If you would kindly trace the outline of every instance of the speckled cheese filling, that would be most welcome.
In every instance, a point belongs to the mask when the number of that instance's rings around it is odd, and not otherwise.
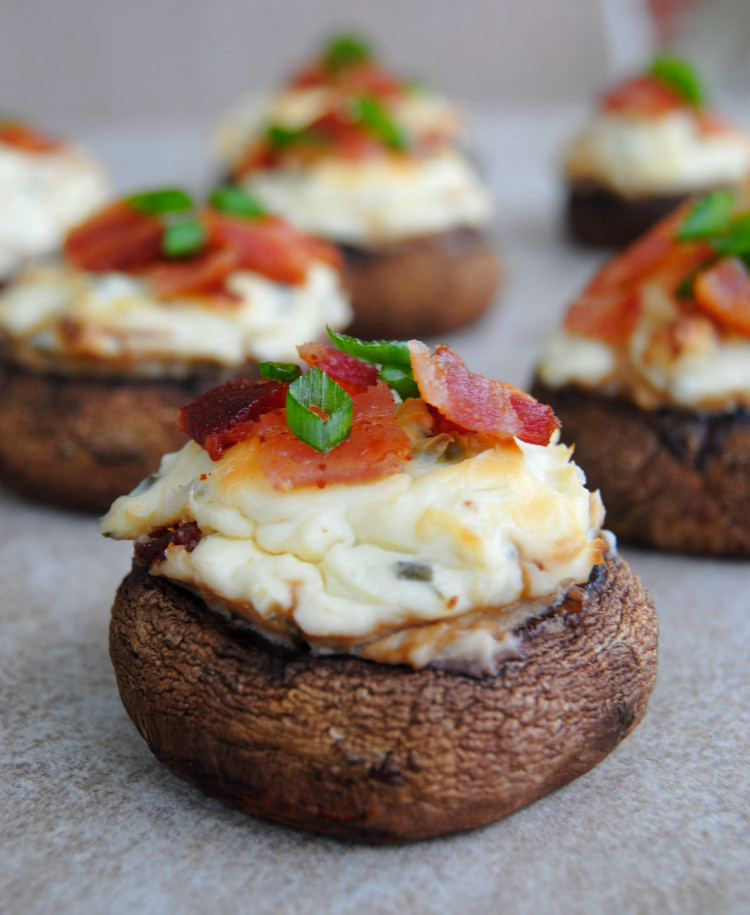
[[[544,607],[559,601],[572,582],[585,581],[604,550],[599,534],[604,512],[599,497],[586,491],[582,471],[570,461],[570,450],[557,443],[544,447],[513,441],[453,463],[437,461],[431,452],[418,454],[402,471],[370,483],[301,488],[287,492],[273,491],[258,467],[255,439],[234,446],[216,463],[194,441],[164,459],[156,479],[116,501],[100,525],[103,532],[119,539],[139,539],[179,522],[196,521],[204,536],[192,552],[173,543],[151,572],[189,586],[212,607],[246,618],[272,639],[293,643],[303,641],[319,652],[346,651],[386,663],[424,664],[462,660],[491,671],[499,657],[515,650],[512,629]]]
[[[544,383],[554,388],[575,384],[625,396],[644,409],[671,406],[727,412],[750,405],[750,340],[738,334],[721,335],[711,321],[700,316],[685,317],[657,284],[644,287],[642,314],[638,323],[626,346],[617,350],[600,340],[579,336],[562,331],[551,338],[545,347],[538,373]]]
[[[603,113],[573,142],[566,157],[565,168],[568,179],[572,181],[593,181],[623,196],[661,195],[686,193],[720,187],[738,187],[750,170],[750,139],[740,132],[727,129],[716,133],[701,132],[695,118],[688,112],[675,112],[663,116],[647,118]]]
[[[304,285],[284,285],[247,271],[233,273],[226,284],[237,299],[203,298],[160,301],[153,296],[146,280],[119,273],[90,274],[59,264],[32,268],[0,296],[0,336],[14,359],[32,366],[62,366],[72,370],[126,371],[132,374],[161,375],[188,374],[197,365],[202,364],[235,369],[250,360],[296,361],[296,341],[322,337],[326,324],[338,330],[346,325],[352,315],[335,270],[318,262],[310,268]]]
[[[45,153],[24,151],[0,142],[0,280],[9,276],[28,260],[48,254],[59,248],[67,231],[73,226],[87,217],[108,198],[108,186],[103,172],[98,164],[79,148],[69,146]]]

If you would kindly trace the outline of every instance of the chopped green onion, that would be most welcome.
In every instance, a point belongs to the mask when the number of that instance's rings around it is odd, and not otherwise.
[[[335,332],[329,326],[327,329],[330,337],[336,348],[345,353],[374,364],[396,366],[406,369],[411,369],[411,357],[407,342],[382,340],[376,341],[365,341],[355,337]]]
[[[284,150],[302,141],[310,139],[309,133],[307,129],[289,128],[275,124],[270,124],[266,131],[266,139],[273,150]]]
[[[206,233],[202,224],[196,220],[187,220],[166,226],[162,240],[162,252],[167,258],[178,259],[188,257],[198,252],[206,243]]]
[[[235,186],[224,186],[214,190],[210,196],[210,202],[212,206],[221,211],[250,218],[258,218],[266,215],[266,210],[259,202],[242,188]]]
[[[295,436],[318,451],[326,453],[349,437],[351,430],[353,410],[351,396],[332,379],[318,368],[314,366],[309,373],[301,376],[291,384],[287,392],[286,415],[289,428]]]
[[[288,382],[292,382],[301,376],[301,369],[296,363],[270,362],[259,362],[258,369],[262,377],[274,380]]]
[[[703,103],[703,90],[699,79],[693,68],[685,61],[676,57],[657,57],[653,62],[649,72],[654,77],[678,94],[691,105],[698,107]]]
[[[386,365],[380,371],[378,377],[389,385],[404,400],[411,397],[416,398],[420,397],[419,389],[415,381],[411,370],[405,370],[400,367],[391,365]]]
[[[722,235],[709,238],[709,242],[718,253],[724,256],[750,256],[750,213],[744,213],[731,220],[727,229]]]
[[[352,103],[354,117],[377,139],[386,145],[398,150],[405,150],[409,146],[407,135],[392,117],[383,104],[376,97],[364,95],[354,99]]]
[[[134,208],[150,215],[161,215],[189,210],[195,206],[192,197],[181,189],[171,188],[137,194],[127,198],[127,202]]]
[[[433,581],[433,570],[430,565],[423,563],[417,563],[402,561],[396,562],[396,576],[401,579],[416,581],[429,582]]]
[[[357,64],[365,63],[372,59],[372,52],[369,46],[357,36],[351,35],[340,35],[332,39],[324,50],[322,57],[323,67],[330,72],[335,72]]]
[[[714,191],[697,201],[677,233],[677,240],[684,241],[705,240],[727,230],[735,203],[734,197],[730,193],[723,191]]]

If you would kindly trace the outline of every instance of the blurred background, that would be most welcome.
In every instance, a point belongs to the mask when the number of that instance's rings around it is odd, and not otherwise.
[[[590,99],[607,81],[647,60],[660,41],[685,51],[695,59],[713,91],[742,94],[750,87],[750,0],[433,0],[378,0],[366,4],[333,0],[145,0],[0,0],[0,109],[25,115],[38,124],[68,133],[115,124],[148,124],[187,120],[208,124],[247,90],[273,86],[301,62],[332,32],[353,30],[372,40],[385,60],[400,72],[422,77],[441,90],[476,105],[549,106]]]

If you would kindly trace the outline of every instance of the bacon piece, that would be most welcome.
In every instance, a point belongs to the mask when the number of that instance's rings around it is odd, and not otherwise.
[[[180,523],[176,529],[163,529],[153,534],[148,540],[136,542],[135,547],[135,559],[141,565],[149,567],[157,562],[162,562],[166,557],[166,550],[172,543],[184,546],[188,552],[192,552],[204,535],[195,521]]]
[[[300,357],[310,366],[317,366],[339,384],[351,395],[365,391],[369,387],[375,385],[378,379],[378,369],[373,365],[350,355],[341,352],[335,348],[318,343],[311,342],[297,347]]]
[[[399,472],[411,457],[411,446],[408,438],[395,418],[396,405],[389,387],[379,380],[376,385],[353,397],[353,416],[351,434],[347,439],[324,455],[297,439],[288,428],[283,412],[269,413],[262,417],[257,428],[257,434],[263,444],[258,456],[261,469],[272,486],[279,490],[289,490],[303,486],[316,486],[322,488],[327,485],[341,483],[361,483]]]
[[[750,336],[750,277],[744,263],[738,257],[725,258],[698,275],[694,283],[694,296],[697,304],[722,326],[746,336]]]
[[[44,136],[28,125],[18,122],[0,122],[0,142],[24,151],[34,153],[46,153],[58,151],[63,145],[62,143]]]
[[[640,316],[643,285],[648,281],[658,281],[669,293],[673,293],[689,273],[712,256],[712,249],[703,242],[678,242],[674,237],[692,205],[688,203],[680,207],[660,222],[623,252],[612,259],[598,272],[580,296],[569,309],[564,322],[566,329],[572,333],[599,339],[612,345],[622,343],[630,336]]]
[[[226,280],[231,273],[238,269],[238,252],[232,248],[215,248],[184,260],[168,261],[164,259],[149,269],[148,274],[157,296],[164,299],[168,299],[186,295],[217,294],[222,292]]]
[[[603,96],[600,106],[607,112],[653,116],[658,116],[689,107],[679,94],[657,79],[649,76],[642,76],[630,79],[614,88]]]
[[[260,273],[273,280],[294,285],[304,282],[308,271],[313,262],[322,261],[340,270],[341,256],[333,245],[306,235],[278,217],[270,216],[252,220],[209,211],[206,217],[210,247],[227,248],[236,252],[237,269],[245,269]]]
[[[490,380],[469,371],[463,362],[448,346],[439,344],[434,355],[430,355],[428,347],[419,341],[411,340],[409,344],[413,373],[423,399],[434,407],[450,421],[469,431],[481,432],[498,439],[505,440],[515,436],[523,441],[535,444],[547,445],[552,434],[560,425],[552,409],[512,386],[499,381]]]
[[[105,208],[90,219],[72,230],[65,240],[65,252],[70,261],[79,268],[92,272],[123,271],[136,271],[144,269],[160,258],[163,226],[157,218],[135,210],[125,201],[118,201]]]
[[[209,453],[212,460],[218,460],[228,448],[252,435],[259,420],[265,413],[285,407],[288,383],[270,380],[254,381],[236,379],[205,392],[179,411],[179,430],[188,434]]]

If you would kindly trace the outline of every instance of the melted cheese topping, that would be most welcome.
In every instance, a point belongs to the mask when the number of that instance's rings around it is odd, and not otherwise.
[[[139,539],[181,522],[196,521],[204,536],[192,551],[173,543],[150,571],[188,586],[211,606],[248,620],[272,639],[293,643],[303,641],[319,652],[346,651],[386,663],[424,664],[463,661],[492,672],[498,658],[514,650],[513,629],[544,607],[559,602],[572,582],[585,581],[605,550],[599,535],[604,512],[598,495],[585,490],[583,472],[570,461],[571,450],[555,442],[546,447],[511,441],[450,464],[429,448],[417,452],[403,471],[370,483],[300,488],[286,493],[272,490],[259,468],[256,439],[237,444],[216,463],[194,441],[164,458],[158,475],[127,496],[120,497],[99,524],[104,534],[121,539]]]
[[[490,221],[492,212],[491,197],[466,159],[459,152],[445,148],[432,155],[417,159],[394,154],[378,159],[361,161],[321,160],[304,168],[282,168],[254,173],[243,181],[244,186],[271,210],[279,213],[306,231],[338,242],[354,244],[378,244],[449,231],[461,227],[481,228]]]
[[[697,121],[689,112],[674,112],[658,117],[639,117],[602,113],[571,145],[565,161],[566,174],[571,181],[593,181],[623,196],[678,194],[710,189],[719,186],[731,187],[740,184],[750,169],[750,140],[742,133],[728,129],[706,132],[701,130]]]
[[[610,394],[623,394],[645,410],[668,405],[717,411],[732,411],[741,406],[750,407],[750,340],[738,334],[721,332],[707,317],[683,315],[668,296],[657,284],[644,286],[642,311],[638,324],[624,347],[616,350],[600,340],[560,332],[548,342],[538,372],[541,379],[552,388],[572,384],[599,389]]]
[[[201,364],[237,369],[249,360],[289,361],[297,359],[295,340],[315,339],[324,334],[326,325],[339,329],[348,323],[352,313],[339,284],[338,272],[318,262],[309,269],[305,284],[291,286],[277,283],[249,271],[233,273],[226,286],[237,298],[202,298],[162,301],[155,298],[146,280],[119,273],[90,274],[58,263],[29,269],[0,298],[0,337],[16,361],[33,366],[108,372],[124,371],[142,375],[186,375]]]
[[[0,281],[12,273],[27,260],[51,253],[59,247],[68,229],[87,217],[105,201],[108,195],[107,182],[99,165],[79,148],[68,146],[46,153],[25,151],[0,142]]]

